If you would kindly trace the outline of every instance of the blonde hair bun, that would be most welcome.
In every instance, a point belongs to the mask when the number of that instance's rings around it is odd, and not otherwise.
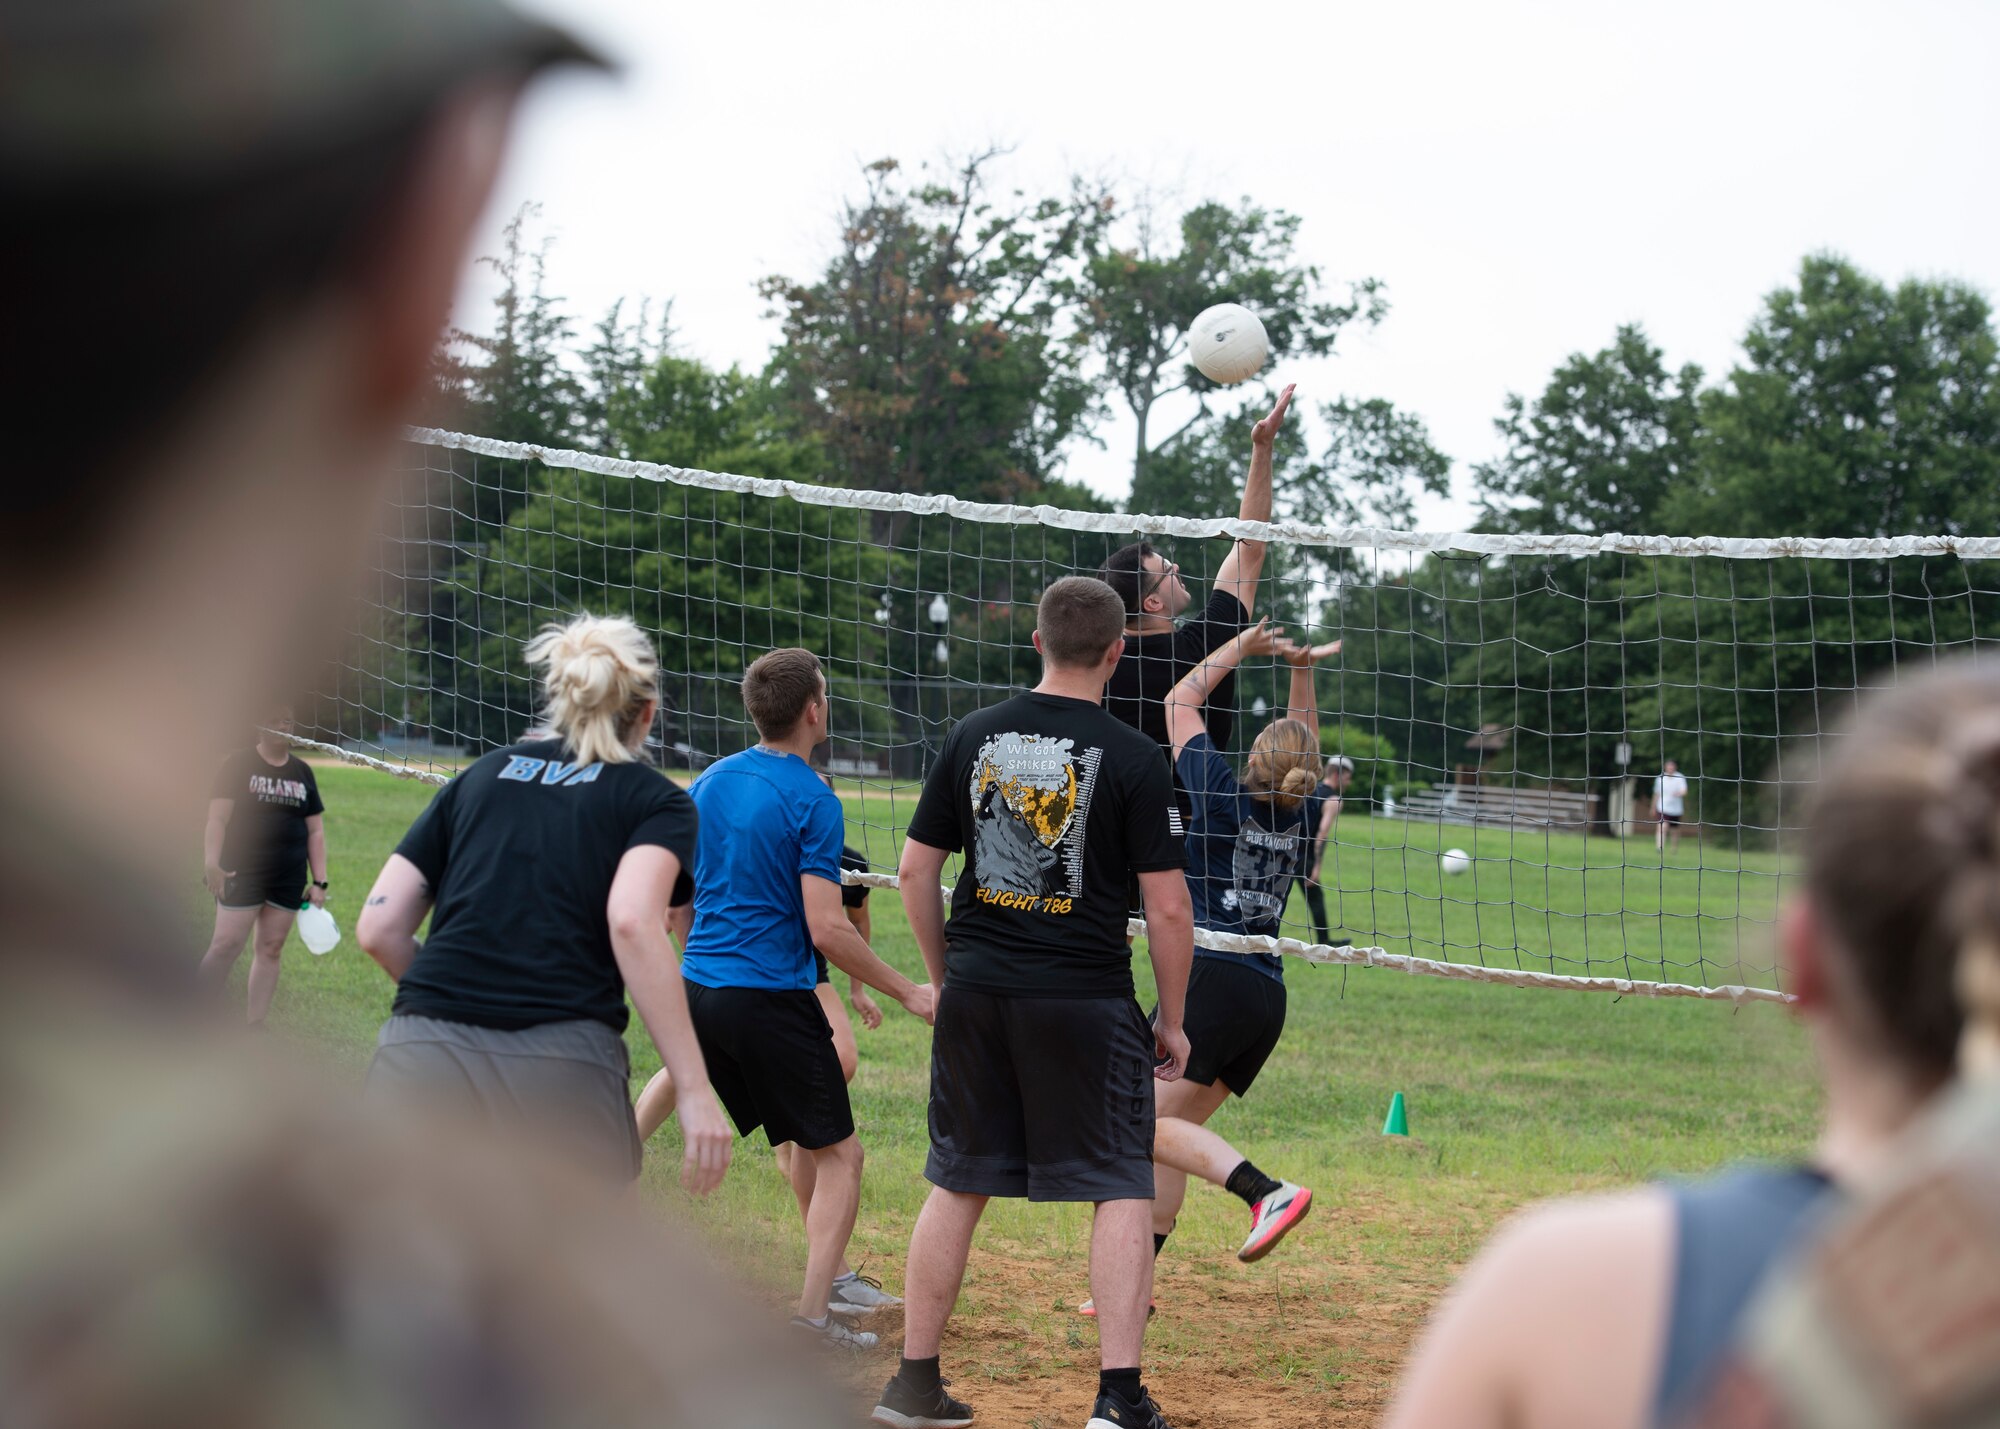
[[[524,657],[530,668],[542,670],[546,725],[581,761],[610,763],[627,762],[637,757],[630,744],[636,721],[658,692],[658,657],[648,636],[628,617],[601,617],[584,614],[565,623],[546,626],[525,646]]]
[[[1315,732],[1302,722],[1282,717],[1265,728],[1254,741],[1245,772],[1245,785],[1254,797],[1288,813],[1298,806],[1319,783],[1324,763]]]

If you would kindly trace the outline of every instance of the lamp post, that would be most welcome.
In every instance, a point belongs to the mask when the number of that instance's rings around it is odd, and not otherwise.
[[[934,679],[946,678],[949,670],[950,648],[947,636],[951,615],[950,605],[947,596],[941,592],[934,595],[926,609],[928,620],[936,635],[932,654],[939,673]],[[937,697],[941,707],[937,715],[940,725],[949,714],[949,693]]]

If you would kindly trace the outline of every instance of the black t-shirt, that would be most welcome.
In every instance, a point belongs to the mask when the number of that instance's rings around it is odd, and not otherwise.
[[[312,768],[291,753],[282,765],[272,765],[253,747],[231,756],[220,769],[212,789],[212,798],[234,801],[224,836],[220,865],[229,873],[288,873],[305,868],[308,857],[307,819],[325,812]]]
[[[1116,718],[1153,738],[1171,762],[1171,744],[1166,727],[1164,704],[1173,687],[1211,653],[1252,624],[1248,610],[1232,592],[1215,590],[1199,615],[1186,619],[1174,630],[1127,637],[1126,649],[1106,688],[1106,707]],[[1235,671],[1231,671],[1212,691],[1203,713],[1205,725],[1217,749],[1227,751],[1230,745],[1236,711]]]
[[[557,740],[531,741],[486,754],[442,789],[396,849],[422,872],[435,895],[430,934],[398,989],[392,1010],[509,1031],[564,1020],[594,1019],[622,1032],[628,1020],[624,988],[611,943],[606,902],[621,859],[631,848],[653,844],[675,853],[682,869],[671,899],[677,906],[692,897],[697,821],[696,805],[684,790],[642,763],[580,764]]]
[[[1131,954],[1126,937],[1128,890],[1134,873],[1183,868],[1184,852],[1170,774],[1151,742],[1093,702],[1031,692],[971,715],[954,727],[928,777],[907,834],[921,843],[947,851],[970,850],[954,893],[947,931],[947,985],[1003,995],[1091,997],[1131,995]]]

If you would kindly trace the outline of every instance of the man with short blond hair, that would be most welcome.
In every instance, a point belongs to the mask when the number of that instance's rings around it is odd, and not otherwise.
[[[902,901],[933,982],[944,988],[932,1053],[928,1178],[934,1185],[913,1235],[905,1281],[905,1357],[872,1416],[893,1429],[946,1429],[971,1423],[971,1410],[943,1389],[937,1355],[961,1283],[973,1233],[990,1196],[1095,1204],[1090,1276],[1098,1313],[1102,1365],[1092,1429],[1165,1429],[1138,1369],[1152,1284],[1153,1078],[1178,1079],[1189,1055],[1182,1022],[1194,927],[1171,776],[1154,743],[1103,708],[1104,685],[1124,649],[1125,605],[1103,581],[1071,576],[1052,585],[1040,603],[1035,641],[1045,667],[1036,689],[960,720],[928,775],[898,870]],[[1135,999],[1125,921],[1129,887],[1135,875],[1146,895],[1149,947],[1160,998],[1157,1024],[1150,1029]],[[939,880],[949,852],[967,851],[947,925]]]

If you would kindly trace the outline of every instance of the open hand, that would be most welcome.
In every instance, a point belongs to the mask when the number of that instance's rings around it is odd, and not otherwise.
[[[1270,627],[1266,617],[1242,632],[1235,639],[1240,659],[1275,653],[1289,643],[1281,638],[1283,627]]]
[[[1271,412],[1254,425],[1252,433],[1253,444],[1267,446],[1272,444],[1282,423],[1295,389],[1295,384],[1288,384],[1283,390]]]
[[[1337,640],[1314,646],[1302,645],[1287,639],[1278,642],[1277,651],[1286,662],[1295,667],[1310,667],[1338,653],[1342,647],[1342,642]]]
[[[223,895],[229,878],[233,877],[233,872],[222,869],[219,864],[208,864],[204,871],[204,883],[211,895],[219,900]]]

